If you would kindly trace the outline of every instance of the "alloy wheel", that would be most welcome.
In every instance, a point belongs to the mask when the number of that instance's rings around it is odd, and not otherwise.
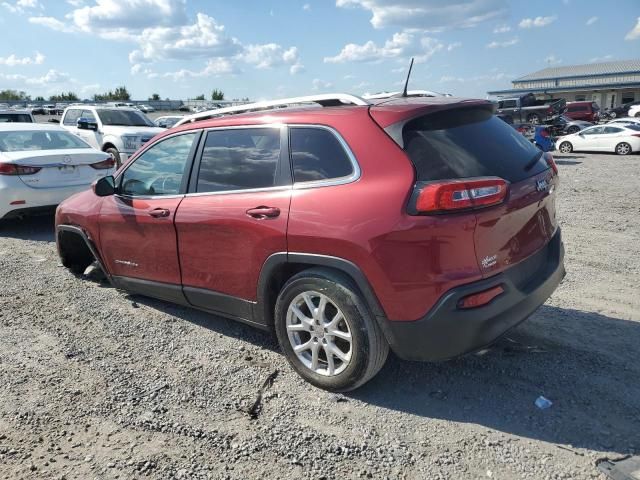
[[[289,340],[295,354],[302,364],[317,374],[325,376],[334,376],[339,374],[347,368],[351,360],[353,350],[351,330],[347,319],[339,308],[330,298],[323,294],[315,291],[305,291],[294,298],[288,306],[286,318],[286,329]]]
[[[626,155],[630,153],[631,149],[629,145],[625,143],[620,143],[616,148],[616,152],[621,155]]]

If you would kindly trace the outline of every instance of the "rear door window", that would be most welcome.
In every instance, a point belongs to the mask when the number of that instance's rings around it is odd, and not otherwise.
[[[280,160],[280,128],[245,128],[208,131],[199,167],[196,192],[213,192],[268,188],[281,184],[279,172]]]
[[[330,131],[323,128],[305,127],[291,127],[290,132],[290,148],[294,179],[295,183],[327,180],[348,177],[354,173],[354,167],[347,153],[335,135]]]
[[[491,109],[483,108],[456,109],[424,116],[411,121],[406,124],[403,131],[404,149],[414,164],[418,181],[429,181],[490,176],[496,176],[511,182],[517,182],[541,172],[549,168],[538,149],[520,133],[494,116]]]

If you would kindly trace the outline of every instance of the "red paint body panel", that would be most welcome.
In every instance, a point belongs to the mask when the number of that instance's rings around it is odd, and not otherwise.
[[[175,228],[173,222],[175,213],[183,197],[160,197],[152,199],[130,199],[116,195],[104,197],[99,217],[100,233],[100,250],[106,267],[112,275],[129,277],[166,283],[181,284],[181,278],[178,258]],[[167,209],[171,213],[166,217],[153,217],[148,213],[157,208]]]
[[[180,205],[175,219],[182,272],[183,286],[202,288],[252,301],[257,299],[257,284],[262,265],[272,253],[287,251],[286,234],[291,188],[285,188],[277,191],[263,191],[250,193],[210,194],[187,196]],[[257,219],[247,215],[246,210],[259,206],[275,207],[280,209],[280,215],[274,218]]]
[[[555,211],[555,198],[558,178],[550,169],[525,180],[511,185],[507,201],[500,205],[476,211],[478,222],[474,238],[479,264],[485,278],[494,275],[527,258],[545,246],[556,232],[557,222]],[[548,188],[541,192],[537,191],[536,182],[540,180],[546,180]],[[495,256],[495,263],[491,257]]]
[[[99,234],[98,219],[103,198],[96,196],[91,188],[87,190],[76,194],[68,198],[56,208],[56,214],[55,225],[63,224],[81,227],[98,248],[100,244]]]

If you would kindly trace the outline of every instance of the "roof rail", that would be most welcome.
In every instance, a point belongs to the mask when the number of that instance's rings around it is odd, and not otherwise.
[[[221,116],[245,113],[257,111],[284,108],[295,105],[318,104],[324,107],[347,105],[356,105],[365,106],[371,104],[364,99],[354,95],[342,93],[334,94],[322,94],[264,101],[209,110],[186,116],[173,127],[176,127],[188,123],[204,120]]]
[[[425,90],[410,90],[406,93],[408,97],[439,97],[452,96],[449,94],[445,94],[433,91]],[[388,99],[386,98],[400,97],[403,92],[397,91],[392,92],[384,92],[373,94],[365,94],[362,98],[367,100]]]

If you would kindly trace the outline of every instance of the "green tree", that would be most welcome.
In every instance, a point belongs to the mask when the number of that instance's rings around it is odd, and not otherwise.
[[[205,100],[205,96],[206,95],[202,94],[197,96],[193,99],[196,100]]]
[[[78,101],[79,97],[73,92],[69,91],[70,92],[61,92],[63,93],[57,95],[53,95],[49,97],[49,101],[54,102],[59,102]]]
[[[159,94],[157,93],[153,93],[149,99],[151,101],[160,101],[161,99]]]
[[[211,98],[213,100],[224,100],[224,94],[221,90],[215,89],[212,91]]]
[[[95,102],[96,101],[126,101],[130,100],[130,94],[125,86],[119,86],[113,91],[109,90],[109,91],[103,94],[95,94],[93,98]]]
[[[41,96],[36,96],[34,100],[40,102],[44,102],[45,100],[45,98]]]
[[[0,100],[11,101],[30,100],[31,97],[27,95],[24,91],[19,91],[11,89],[0,90]]]

